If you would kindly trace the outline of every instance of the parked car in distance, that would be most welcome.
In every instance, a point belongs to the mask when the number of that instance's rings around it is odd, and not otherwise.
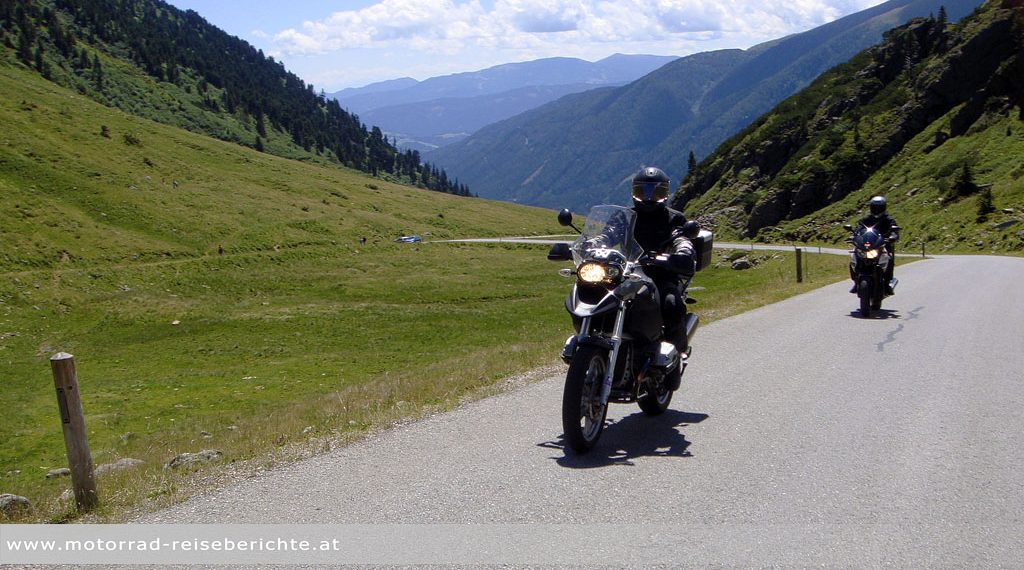
[[[394,242],[405,243],[412,243],[421,242],[422,240],[421,236],[417,235],[410,235],[406,236],[401,236],[395,239]]]

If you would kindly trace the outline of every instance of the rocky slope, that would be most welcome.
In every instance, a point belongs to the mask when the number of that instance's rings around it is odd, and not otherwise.
[[[892,197],[907,219],[916,220],[931,208],[969,210],[964,200],[972,200],[975,217],[960,215],[964,236],[971,225],[989,221],[980,200],[989,200],[989,215],[995,209],[992,196],[981,198],[986,189],[1002,205],[1013,205],[1022,191],[1017,161],[1024,89],[1024,13],[1020,0],[990,1],[957,26],[936,18],[918,19],[887,34],[884,42],[829,72],[722,145],[682,183],[673,203],[717,226],[724,233],[748,237],[799,239],[837,239],[841,234],[835,229],[862,209],[867,196],[909,186],[909,193]],[[906,199],[926,197],[932,201],[915,205]],[[930,169],[914,168],[926,163],[937,165]]]

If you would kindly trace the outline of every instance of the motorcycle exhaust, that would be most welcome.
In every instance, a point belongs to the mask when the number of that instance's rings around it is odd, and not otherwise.
[[[697,315],[693,313],[688,313],[686,317],[685,327],[687,342],[688,346],[690,344],[699,324],[699,319]]]

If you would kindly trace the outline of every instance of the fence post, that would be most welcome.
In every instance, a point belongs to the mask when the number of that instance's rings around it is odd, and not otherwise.
[[[73,355],[61,352],[51,356],[51,364],[69,465],[77,507],[79,511],[88,511],[98,504],[93,464],[87,439],[87,434]]]
[[[925,250],[926,242],[923,240],[922,239],[921,246],[921,252],[922,258],[926,258]]]
[[[796,246],[795,250],[796,264],[796,274],[798,283],[802,283],[803,279],[802,262],[802,248]]]

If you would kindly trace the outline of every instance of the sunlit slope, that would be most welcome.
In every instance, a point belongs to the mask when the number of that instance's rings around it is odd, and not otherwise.
[[[551,213],[538,209],[457,197],[383,182],[360,173],[279,158],[135,117],[99,105],[17,68],[0,67],[0,248],[0,270],[86,265],[99,262],[146,260],[162,256],[199,256],[223,249],[227,253],[318,244],[387,240],[403,233],[431,234],[434,238],[542,233],[554,230]]]

